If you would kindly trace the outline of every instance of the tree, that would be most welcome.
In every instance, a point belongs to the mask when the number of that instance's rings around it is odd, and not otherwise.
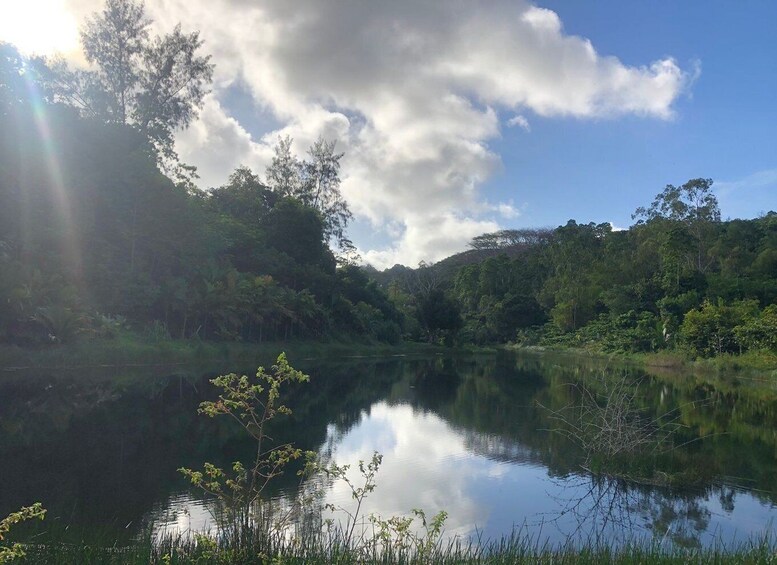
[[[187,127],[196,116],[212,79],[213,67],[208,56],[197,55],[203,43],[198,32],[183,34],[179,23],[172,32],[163,36],[150,36],[148,28],[153,21],[146,16],[144,2],[136,0],[106,0],[103,10],[90,18],[81,34],[85,58],[96,68],[88,71],[71,71],[60,61],[53,79],[55,92],[59,98],[78,108],[85,114],[115,123],[130,124],[146,136],[156,148],[160,164],[180,175],[182,171],[173,148],[173,134],[176,129]]]
[[[683,224],[695,239],[696,243],[693,264],[701,272],[705,272],[710,265],[706,255],[711,226],[720,222],[721,216],[718,202],[711,190],[713,179],[696,178],[690,180],[683,185],[679,187],[670,184],[665,187],[664,191],[658,194],[649,208],[639,207],[632,216],[633,220],[639,218],[638,225],[645,222],[667,220],[671,222]]]
[[[552,241],[547,251],[547,256],[553,267],[553,273],[546,280],[540,295],[557,327],[564,332],[576,330],[595,318],[599,297],[605,283],[601,280],[603,272],[605,239],[612,234],[612,227],[610,223],[594,224],[578,224],[573,220],[569,220],[567,224],[556,229]]]
[[[687,312],[680,328],[680,335],[682,340],[692,353],[703,356],[712,356],[717,354],[742,352],[743,342],[738,342],[735,328],[741,326],[746,327],[752,324],[752,320],[759,315],[757,300],[743,300],[727,305],[720,301],[717,305],[706,301],[700,309]],[[744,337],[744,333],[740,331],[740,336]]]
[[[442,336],[452,337],[463,326],[458,303],[452,299],[439,287],[418,298],[417,313],[418,320],[426,334],[430,343],[437,341]]]
[[[324,234],[327,241],[334,240],[342,251],[349,252],[355,248],[344,232],[353,215],[340,191],[341,180],[339,176],[340,162],[344,154],[335,152],[335,141],[327,141],[320,137],[308,150],[309,160],[300,161],[291,152],[291,137],[280,138],[275,148],[275,156],[266,171],[267,185],[281,196],[290,196],[297,199],[304,205],[317,211],[321,216],[324,227]]]
[[[298,159],[292,154],[291,149],[292,140],[288,135],[284,138],[279,138],[277,144],[274,149],[275,154],[270,165],[266,170],[266,177],[267,185],[277,194],[281,197],[297,196],[300,191],[300,174],[302,165]]]
[[[503,249],[518,246],[522,246],[527,247],[544,245],[550,242],[553,231],[546,228],[539,228],[537,229],[506,229],[491,233],[487,233],[474,237],[468,245],[474,249]]]
[[[326,270],[334,270],[334,262],[327,247],[321,219],[316,213],[296,200],[287,198],[279,201],[268,215],[265,227],[267,245],[286,254],[300,265],[320,266]]]
[[[345,229],[352,216],[339,188],[341,181],[339,177],[340,161],[344,154],[334,152],[335,146],[335,141],[328,142],[320,137],[307,152],[311,159],[304,162],[304,171],[302,192],[303,200],[321,213],[324,219],[325,235],[329,238],[334,238],[342,250],[352,249],[353,245],[345,235]]]
[[[16,109],[22,108],[30,109],[33,104],[40,101],[33,98],[30,94],[34,94],[38,97],[47,93],[43,87],[42,77],[48,72],[45,61],[39,58],[28,58],[21,55],[13,45],[0,41],[0,119],[8,116]]]

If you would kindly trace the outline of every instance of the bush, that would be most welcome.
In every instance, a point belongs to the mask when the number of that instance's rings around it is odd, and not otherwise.
[[[753,349],[777,351],[777,305],[774,304],[767,307],[756,316],[746,319],[744,323],[734,327],[733,332],[736,340],[741,347],[748,350]]]
[[[744,348],[741,342],[737,340],[734,329],[735,327],[749,324],[750,320],[758,315],[758,303],[754,300],[745,300],[726,305],[720,300],[716,305],[706,301],[699,310],[693,310],[687,313],[680,328],[680,338],[682,343],[693,354],[706,357],[727,353],[741,353]]]

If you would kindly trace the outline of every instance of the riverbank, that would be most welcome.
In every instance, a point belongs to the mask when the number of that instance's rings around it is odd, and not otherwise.
[[[676,374],[680,373],[702,377],[738,376],[748,378],[777,379],[777,354],[765,351],[749,351],[739,355],[721,355],[713,358],[695,359],[676,351],[663,351],[651,353],[607,353],[592,349],[551,346],[524,346],[509,344],[504,347],[509,350],[521,352],[550,353],[598,359],[608,363],[616,362],[640,367],[650,374],[659,375]]]
[[[0,345],[0,373],[39,369],[85,369],[119,367],[148,367],[162,365],[184,365],[194,363],[225,361],[233,365],[259,366],[271,364],[282,350],[292,359],[345,358],[449,354],[453,351],[468,353],[489,352],[495,350],[488,348],[452,348],[416,342],[403,342],[395,345],[368,341],[355,341],[351,338],[331,339],[316,341],[284,341],[257,343],[231,342],[215,342],[196,340],[152,340],[128,333],[113,338],[83,339],[71,343],[34,348]]]

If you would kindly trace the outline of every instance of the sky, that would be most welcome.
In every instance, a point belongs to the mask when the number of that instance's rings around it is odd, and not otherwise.
[[[777,74],[777,2],[766,0],[729,1],[707,0],[666,1],[488,0],[149,0],[145,5],[157,33],[169,32],[180,21],[184,31],[199,30],[215,66],[214,83],[197,121],[175,137],[181,159],[198,167],[201,189],[223,185],[231,171],[243,164],[263,175],[279,136],[290,135],[300,157],[318,136],[336,140],[343,157],[342,190],[355,217],[348,231],[364,260],[379,268],[436,261],[464,249],[473,236],[503,228],[554,227],[573,219],[579,222],[610,222],[616,229],[629,227],[634,209],[650,204],[667,183],[678,185],[696,177],[712,178],[724,218],[751,218],[777,208],[777,153],[775,145]],[[0,0],[0,40],[10,41],[28,53],[61,54],[77,65],[84,64],[79,54],[78,26],[102,5],[101,0]]]

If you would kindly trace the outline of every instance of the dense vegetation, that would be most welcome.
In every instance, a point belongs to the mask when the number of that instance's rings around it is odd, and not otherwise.
[[[332,142],[318,141],[303,161],[290,152],[290,139],[280,140],[266,182],[247,168],[236,169],[225,185],[208,191],[198,191],[187,177],[191,170],[178,162],[168,142],[173,128],[187,124],[202,99],[203,83],[210,78],[206,58],[194,59],[203,73],[187,99],[148,105],[149,93],[140,87],[119,97],[136,103],[119,104],[109,63],[91,78],[36,60],[25,59],[10,45],[0,44],[0,342],[31,346],[70,341],[79,333],[110,337],[128,326],[158,336],[254,341],[347,334],[391,342],[399,340],[402,316],[382,292],[359,269],[344,259],[352,248],[344,231],[351,214],[339,193],[339,159]],[[155,72],[137,67],[134,83],[149,83]],[[98,28],[110,27],[108,12],[91,22]],[[79,97],[71,92],[83,82],[89,85]],[[196,50],[200,43],[193,35],[187,49]],[[179,34],[161,42],[185,42]],[[175,76],[178,62],[166,67]],[[339,249],[339,257],[330,249],[330,242]]]
[[[777,213],[771,212],[757,219],[722,221],[710,179],[692,179],[680,187],[668,185],[649,208],[635,211],[636,224],[629,229],[615,232],[610,224],[579,224],[573,220],[553,230],[506,230],[477,237],[471,243],[472,250],[412,273],[416,279],[430,269],[423,277],[461,309],[462,324],[447,326],[457,330],[457,340],[479,344],[501,342],[585,347],[627,353],[675,350],[702,357],[749,352],[777,353]],[[398,267],[377,276],[396,294],[411,272]]]
[[[352,215],[339,190],[341,157],[333,142],[319,139],[302,159],[293,153],[291,139],[279,139],[265,177],[240,166],[222,186],[203,191],[193,185],[194,170],[177,159],[172,134],[194,120],[214,71],[197,33],[185,34],[178,28],[164,37],[151,38],[142,4],[124,0],[111,0],[88,23],[82,35],[84,54],[94,70],[72,70],[62,62],[23,57],[9,44],[0,44],[0,343],[34,346],[71,341],[79,334],[110,337],[129,328],[158,338],[195,338],[255,342],[293,338],[314,339],[342,335],[392,343],[405,339],[451,344],[516,343],[586,347],[627,353],[677,350],[703,357],[747,352],[777,352],[777,214],[770,212],[757,219],[723,221],[710,179],[693,179],[680,186],[667,185],[650,206],[635,211],[636,225],[616,232],[610,224],[579,224],[573,220],[555,229],[507,230],[475,237],[469,252],[414,269],[398,266],[383,272],[360,267],[346,230]]]

